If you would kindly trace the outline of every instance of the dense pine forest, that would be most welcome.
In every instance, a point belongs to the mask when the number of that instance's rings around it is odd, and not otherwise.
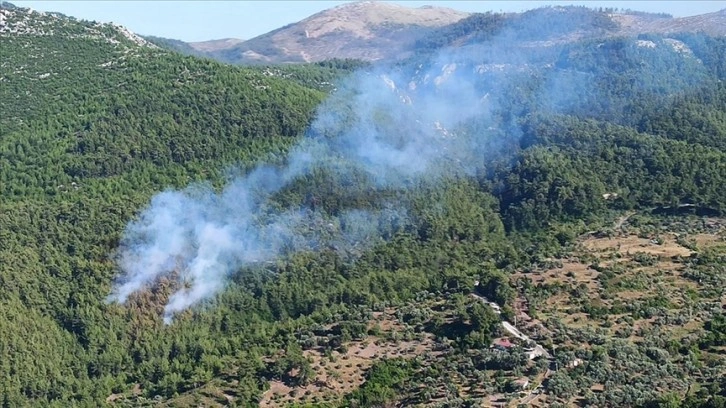
[[[723,407],[726,402],[726,256],[726,83],[726,39],[690,33],[572,41],[531,54],[524,42],[545,34],[529,30],[526,15],[514,23],[523,52],[530,53],[526,70],[500,71],[477,66],[466,50],[497,37],[507,27],[501,15],[476,15],[421,41],[421,51],[409,61],[384,66],[338,59],[307,65],[239,67],[160,49],[115,27],[62,16],[2,8],[8,30],[0,32],[0,402],[5,406],[412,406],[480,406],[496,399],[512,407],[535,395],[542,406]],[[417,84],[419,92],[438,92],[418,74],[454,62],[480,95],[495,95],[487,114],[475,112],[449,130],[467,140],[487,140],[487,149],[468,151],[471,166],[441,163],[437,178],[410,178],[405,188],[381,187],[362,171],[336,173],[330,166],[303,175],[272,196],[271,208],[302,208],[313,214],[309,228],[319,231],[352,222],[343,215],[358,209],[382,211],[395,202],[402,208],[348,246],[315,246],[235,269],[220,292],[163,322],[162,308],[182,283],[172,274],[159,278],[122,304],[107,301],[119,277],[118,252],[129,222],[136,219],[158,193],[201,183],[214,192],[263,163],[281,167],[301,141],[326,139],[315,125],[323,114],[335,113],[337,130],[355,125],[356,108],[345,84],[386,69]],[[505,334],[499,320],[516,321],[524,307],[544,328],[531,336],[553,356],[527,359],[527,342],[499,351],[489,347]],[[553,26],[552,31],[581,29],[575,20],[607,30],[609,24],[598,12],[576,7],[568,26]],[[414,128],[381,115],[377,130],[403,138]],[[515,50],[492,63],[516,66]],[[682,252],[648,252],[671,245]],[[499,305],[500,316],[479,295]],[[519,386],[522,376],[540,384]],[[614,245],[607,255],[599,245]]]

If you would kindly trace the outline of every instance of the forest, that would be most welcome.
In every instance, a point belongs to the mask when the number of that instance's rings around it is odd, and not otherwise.
[[[407,208],[407,214],[375,230],[360,246],[313,248],[235,270],[219,294],[177,315],[170,326],[162,321],[162,308],[181,284],[171,276],[162,277],[121,304],[106,301],[119,274],[117,253],[129,221],[135,219],[157,193],[202,182],[219,192],[230,180],[262,163],[282,166],[291,150],[307,137],[323,106],[345,117],[356,109],[340,90],[351,77],[382,68],[362,61],[335,60],[303,65],[240,67],[136,44],[112,28],[70,18],[13,11],[12,17],[55,30],[55,35],[3,32],[0,36],[0,355],[0,402],[4,407],[187,406],[478,406],[493,394],[516,405],[520,377],[542,378],[547,406],[723,407],[726,403],[726,323],[722,301],[726,275],[723,218],[726,207],[726,39],[696,34],[577,41],[534,56],[552,63],[540,71],[510,75],[521,80],[496,82],[497,72],[476,79],[482,91],[503,94],[487,119],[476,115],[452,130],[468,137],[495,137],[516,127],[518,134],[477,160],[477,172],[442,171],[439,179],[414,179],[406,189],[371,188],[370,178],[349,179],[326,169],[304,175],[271,198],[279,208],[308,208],[320,224],[340,224],[346,209],[379,209],[392,200]],[[540,315],[550,333],[539,339],[556,357],[529,361],[522,353],[525,343],[499,353],[489,345],[503,334],[499,314],[471,295],[476,292],[500,305],[504,317],[512,321],[525,298],[531,315]],[[638,246],[625,256],[626,266],[607,262],[606,255],[583,251],[581,237],[623,235],[623,227],[649,244],[677,234],[679,247],[692,249],[677,258],[651,255]],[[504,24],[497,15],[477,15],[445,31],[446,36],[421,40],[422,53],[386,68],[404,74],[439,49],[461,41],[488,41]],[[574,281],[534,282],[533,276],[576,258],[589,271],[597,271],[602,290],[596,299]],[[678,296],[654,290],[630,303],[618,300],[619,289],[647,288],[672,266],[686,282]],[[554,80],[567,80],[588,72],[587,91],[548,101],[541,97]],[[324,370],[329,383],[360,367],[357,385],[329,393],[310,393]],[[595,326],[580,326],[561,320],[561,306],[547,301],[565,297]],[[371,343],[391,352],[382,358],[355,360]],[[651,319],[632,336],[622,334],[626,320]],[[651,281],[637,281],[628,271],[660,268]],[[285,400],[271,392],[271,384],[288,387],[295,400]],[[587,22],[607,31],[607,22],[578,8]],[[693,55],[668,51],[669,39],[686,44]],[[406,123],[381,123],[386,132],[405,132]],[[638,46],[638,40],[659,44],[653,49]],[[689,328],[665,334],[669,324]],[[522,41],[542,34],[524,30]],[[585,364],[561,370],[577,359]]]

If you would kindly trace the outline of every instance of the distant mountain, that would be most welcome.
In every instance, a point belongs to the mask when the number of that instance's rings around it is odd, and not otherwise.
[[[410,55],[415,42],[435,28],[449,25],[467,17],[469,13],[438,7],[411,8],[387,3],[366,1],[338,6],[313,15],[299,22],[281,28],[239,44],[231,48],[214,51],[209,54],[218,59],[234,63],[268,63],[309,62],[337,58],[352,58],[372,61],[405,57]]]
[[[246,40],[235,38],[225,38],[223,39],[211,40],[199,42],[192,42],[188,43],[192,48],[198,51],[207,53],[208,52],[213,52],[222,51],[233,47],[239,44],[244,42]]]
[[[314,62],[332,59],[356,59],[365,61],[400,60],[422,52],[474,43],[482,43],[495,36],[509,35],[498,30],[506,25],[509,31],[516,31],[515,41],[530,47],[539,47],[567,43],[585,38],[601,38],[621,36],[635,36],[648,33],[658,34],[693,33],[699,32],[714,36],[726,36],[726,9],[714,13],[678,18],[663,13],[657,14],[609,9],[593,9],[585,7],[546,7],[519,13],[468,13],[440,7],[427,6],[415,8],[375,1],[363,1],[330,8],[300,21],[248,40],[228,38],[197,42],[190,42],[153,36],[138,36],[123,28],[124,36],[148,46],[156,46],[184,54],[210,58],[233,64],[268,64]],[[9,30],[7,22],[0,15],[0,30]],[[1,2],[0,8],[9,9],[16,8],[11,3]],[[52,16],[60,13],[46,13]]]
[[[646,33],[671,34],[682,32],[700,32],[715,36],[726,36],[726,10],[691,17],[675,18],[670,15],[581,7],[546,7],[521,13],[496,14],[492,13],[467,13],[445,8],[429,6],[414,8],[380,2],[366,1],[346,4],[326,10],[294,23],[246,41],[232,38],[191,43],[172,41],[158,45],[188,54],[205,56],[233,64],[266,64],[312,62],[335,58],[345,58],[369,61],[404,59],[424,50],[484,41],[496,35],[509,35],[498,30],[506,24],[508,31],[517,31],[514,40],[536,47],[573,42],[585,38],[601,38],[617,36],[635,36]]]
[[[224,51],[244,42],[244,40],[235,38],[229,38],[197,42],[185,42],[181,40],[148,35],[143,37],[150,42],[162,48],[188,55],[203,57],[212,57],[209,53]]]
[[[702,32],[709,35],[716,36],[722,36],[726,35],[726,9],[716,12],[700,15],[678,18],[667,17],[656,15],[640,13],[612,14],[612,19],[618,23],[620,28],[618,33],[632,35],[643,33],[652,33],[669,34],[683,32]]]
[[[181,40],[167,38],[148,35],[142,37],[146,40],[161,48],[166,49],[172,51],[178,52],[185,55],[191,55],[203,57],[206,56],[204,52],[200,52],[195,49],[188,43]]]
[[[553,46],[569,44],[586,39],[605,39],[623,37],[642,37],[650,34],[671,36],[688,33],[701,33],[716,37],[726,36],[726,11],[681,18],[675,18],[666,14],[655,14],[629,11],[599,10],[581,6],[567,6],[565,7],[545,7],[520,13],[502,14],[474,14],[453,24],[439,28],[418,40],[415,46],[416,53],[426,53],[448,47],[455,49],[466,46],[488,46],[492,44],[504,45],[509,51],[517,47],[525,47],[536,53],[556,52]]]

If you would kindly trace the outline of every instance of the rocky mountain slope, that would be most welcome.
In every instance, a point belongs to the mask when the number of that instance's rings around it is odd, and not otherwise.
[[[305,62],[318,61],[333,58],[353,58],[373,61],[384,59],[400,58],[410,55],[415,41],[430,32],[432,28],[442,27],[456,22],[468,16],[468,13],[440,7],[411,8],[387,3],[366,1],[338,6],[313,15],[297,23],[286,26],[244,42],[234,47],[210,53],[214,57],[235,63],[263,62]]]
[[[112,23],[102,23],[80,20],[57,13],[51,12],[47,13],[24,8],[19,8],[8,2],[2,2],[0,6],[0,37],[15,37],[28,35],[68,39],[84,39],[101,41],[108,44],[119,45],[126,50],[138,46],[150,48],[156,48],[156,46],[122,26]]]
[[[647,33],[670,34],[681,32],[699,32],[716,36],[726,35],[726,10],[696,16],[677,18],[661,14],[606,10],[596,11],[580,7],[548,7],[521,13],[497,14],[471,14],[440,7],[412,8],[380,2],[364,1],[331,8],[300,21],[246,41],[229,39],[190,43],[188,53],[201,54],[229,63],[253,64],[311,62],[333,58],[350,58],[370,61],[403,59],[419,51],[422,45],[434,43],[439,47],[450,45],[458,46],[472,39],[480,40],[497,33],[497,24],[481,25],[482,20],[519,25],[518,35],[529,33],[530,46],[546,46],[555,43],[567,43],[584,38],[626,36],[634,36]],[[453,33],[461,34],[449,43],[446,39]],[[590,13],[584,20],[582,15]]]

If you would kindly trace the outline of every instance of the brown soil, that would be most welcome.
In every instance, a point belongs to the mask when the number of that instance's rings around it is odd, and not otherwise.
[[[325,357],[321,350],[304,350],[304,356],[312,360],[311,366],[315,372],[315,378],[310,385],[298,387],[290,387],[278,381],[270,382],[270,389],[264,393],[260,403],[260,407],[273,407],[282,406],[293,403],[313,403],[323,401],[337,401],[344,395],[358,388],[364,381],[365,372],[380,358],[411,358],[429,351],[433,348],[433,337],[429,335],[422,341],[409,341],[389,342],[382,338],[374,336],[369,336],[360,341],[353,341],[346,344],[347,350],[344,354],[334,351],[330,357]],[[370,322],[372,326],[377,323],[383,331],[401,330],[404,326],[394,318],[395,309],[390,309],[385,312],[374,313],[374,319]]]

